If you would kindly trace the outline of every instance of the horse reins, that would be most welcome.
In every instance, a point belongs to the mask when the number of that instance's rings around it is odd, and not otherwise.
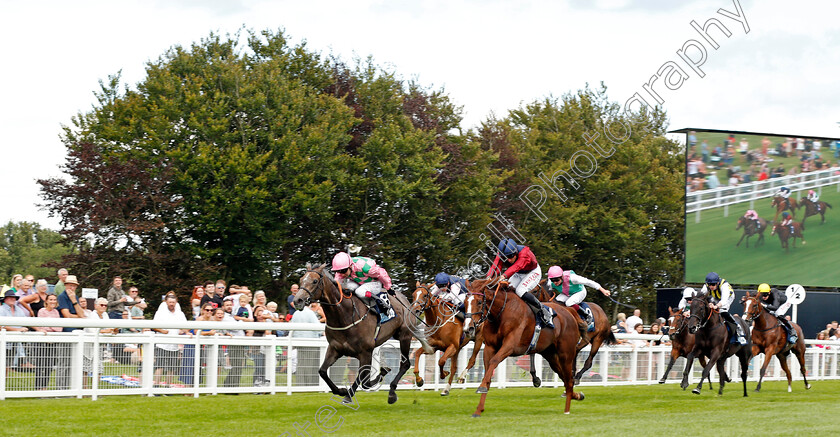
[[[337,286],[341,297],[337,303],[325,302],[318,298],[317,302],[322,305],[338,307],[343,301],[345,297],[342,287],[337,281],[333,281]],[[362,322],[368,316],[368,310],[359,319],[349,325],[342,327],[335,327],[325,324],[326,328],[337,331],[346,330]],[[313,269],[308,269],[306,273],[313,273],[319,276],[316,285],[321,286],[321,290],[323,291],[323,285],[321,285],[322,281],[326,279],[323,274]],[[299,287],[307,293],[307,297],[310,302],[312,301],[313,291],[305,287]],[[351,320],[356,318],[358,314],[358,310],[355,304],[353,304],[353,315],[351,316]],[[348,299],[352,298],[352,293],[348,298]]]

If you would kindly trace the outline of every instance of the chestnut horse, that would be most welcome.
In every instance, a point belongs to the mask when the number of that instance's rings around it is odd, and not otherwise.
[[[467,303],[467,309],[475,323],[482,327],[484,338],[484,361],[485,373],[477,392],[482,396],[472,417],[479,417],[485,408],[485,403],[494,371],[503,360],[510,356],[520,356],[529,353],[529,346],[535,331],[536,319],[530,307],[518,297],[507,282],[499,282],[497,278],[491,278],[473,281]],[[569,415],[571,399],[584,400],[584,395],[580,392],[574,392],[574,375],[573,370],[576,357],[576,346],[580,338],[576,319],[567,311],[563,310],[559,304],[546,304],[557,313],[553,319],[554,329],[546,327],[541,330],[533,351],[543,356],[554,372],[558,374],[564,383],[566,399],[564,413]]]
[[[575,385],[579,384],[583,374],[591,368],[594,359],[602,344],[616,344],[617,340],[611,330],[611,325],[603,309],[595,303],[587,302],[594,318],[594,331],[588,332],[577,346],[577,354],[588,344],[591,345],[588,356],[580,370],[575,373]],[[539,300],[543,302],[556,302],[553,300],[556,296],[554,290],[548,286],[547,280],[542,280],[539,287],[534,290]],[[571,313],[576,320],[581,320],[579,315],[573,307],[564,307]],[[532,377],[536,374],[533,359],[531,361],[531,367]]]
[[[807,217],[819,214],[821,217],[821,224],[825,222],[825,218],[824,214],[828,208],[832,208],[831,205],[826,202],[822,201],[814,202],[806,198],[800,201],[800,208],[804,208],[805,210],[802,221],[803,225]]]
[[[469,336],[464,335],[460,321],[455,317],[457,310],[452,304],[438,297],[433,296],[430,290],[431,284],[423,285],[418,280],[413,296],[412,311],[417,318],[421,314],[425,314],[424,322],[427,326],[426,331],[428,344],[435,350],[444,352],[438,362],[441,380],[449,377],[446,388],[441,392],[441,396],[447,396],[450,392],[453,379],[457,372],[457,366],[458,356],[462,348],[471,340]],[[473,367],[482,344],[481,331],[479,330],[475,337],[475,347],[463,374]],[[418,368],[420,356],[424,353],[423,348],[418,348],[415,353],[414,373],[417,386],[422,387],[425,383],[419,372]],[[444,367],[447,359],[451,359],[450,372],[445,372]]]
[[[780,213],[786,210],[791,210],[791,215],[795,217],[795,211],[799,206],[796,200],[792,198],[787,199],[790,204],[790,209],[784,199],[780,196],[774,196],[772,201],[771,206],[775,207],[776,211],[774,218],[774,222],[778,220],[778,217]]]
[[[792,391],[791,386],[792,376],[786,359],[792,351],[799,363],[806,390],[811,388],[806,376],[804,335],[800,326],[794,323],[790,323],[796,332],[798,338],[795,344],[790,344],[787,339],[787,332],[775,316],[765,309],[759,298],[758,293],[752,294],[748,291],[746,296],[743,300],[745,317],[748,322],[754,321],[752,333],[752,357],[756,356],[760,353],[764,353],[765,357],[760,372],[760,378],[755,391],[760,391],[762,381],[772,356],[777,358],[786,375],[788,383],[788,392]]]
[[[789,251],[789,244],[788,240],[792,238],[793,240],[793,246],[795,249],[795,244],[796,238],[801,238],[803,246],[806,244],[803,232],[805,229],[804,224],[793,221],[791,225],[783,225],[779,223],[774,224],[771,234],[772,235],[778,234],[780,239],[781,245],[788,253]],[[791,231],[791,226],[793,227],[793,231]]]
[[[680,357],[687,357],[689,352],[693,350],[695,341],[694,334],[688,332],[687,325],[687,319],[679,309],[675,310],[670,307],[668,308],[670,316],[665,325],[669,327],[668,334],[672,347],[669,363],[667,365],[663,376],[659,381],[660,385],[665,383],[668,375],[676,361]],[[705,356],[699,357],[701,366],[706,367],[707,363]],[[709,375],[709,388],[714,389]]]
[[[758,238],[755,244],[755,247],[764,242],[764,232],[767,227],[767,223],[765,219],[759,218],[757,225],[754,220],[741,216],[739,219],[735,231],[743,227],[744,229],[743,233],[736,246],[737,248],[746,236],[746,247],[749,248],[749,238],[754,235],[758,234]]]
[[[725,365],[726,358],[737,354],[740,363],[744,397],[748,396],[746,384],[749,361],[751,357],[750,334],[748,327],[740,317],[734,316],[736,323],[740,324],[747,340],[747,345],[731,344],[729,340],[730,335],[718,311],[710,308],[709,295],[693,297],[690,307],[690,314],[687,324],[690,333],[695,334],[695,346],[686,358],[687,361],[681,384],[682,389],[688,388],[688,378],[695,357],[705,356],[709,357],[709,363],[705,366],[698,386],[693,389],[692,393],[700,395],[703,381],[709,377],[712,366],[716,366],[720,378],[719,395],[722,395],[726,380]]]
[[[324,360],[319,370],[319,374],[334,394],[344,397],[344,403],[352,403],[357,389],[360,385],[365,389],[375,387],[390,370],[386,367],[381,367],[379,375],[370,375],[373,349],[392,338],[398,339],[400,344],[400,367],[390,385],[388,403],[392,404],[397,401],[396,387],[401,378],[410,366],[410,344],[413,337],[417,337],[421,344],[432,354],[432,349],[426,341],[420,329],[412,323],[414,318],[409,315],[408,304],[394,295],[390,300],[397,317],[383,324],[379,323],[378,315],[352,292],[346,296],[325,264],[315,267],[307,263],[305,273],[300,280],[299,289],[293,301],[294,306],[299,310],[313,302],[320,302],[326,319],[325,334],[328,344]],[[357,358],[359,362],[359,370],[351,388],[340,388],[330,379],[328,370],[342,355]]]

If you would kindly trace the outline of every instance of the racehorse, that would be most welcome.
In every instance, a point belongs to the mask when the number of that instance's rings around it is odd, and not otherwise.
[[[729,340],[730,335],[718,311],[710,308],[710,302],[708,294],[703,296],[694,297],[690,305],[690,314],[687,324],[690,333],[695,334],[695,343],[694,347],[687,357],[687,361],[681,385],[683,389],[688,388],[688,377],[695,357],[705,356],[709,357],[709,363],[705,366],[698,386],[693,389],[692,393],[699,395],[702,388],[703,380],[709,377],[712,366],[716,366],[720,379],[719,395],[723,394],[726,376],[724,367],[726,359],[733,355],[737,355],[739,359],[743,386],[743,396],[748,396],[746,387],[748,364],[751,357],[750,336],[748,327],[739,316],[734,316],[735,320],[743,329],[747,340],[747,345],[731,344]]]
[[[760,218],[758,220],[758,225],[754,220],[741,216],[739,219],[735,231],[743,227],[744,229],[743,233],[736,246],[737,248],[746,236],[746,247],[749,248],[749,238],[758,233],[758,239],[755,244],[755,247],[758,247],[760,243],[764,243],[764,231],[767,227],[767,220]]]
[[[803,225],[807,217],[819,214],[821,215],[821,224],[825,222],[825,213],[827,208],[832,208],[832,206],[826,202],[822,201],[814,202],[806,198],[801,200],[800,204],[800,208],[805,208],[805,212],[802,221]]]
[[[803,246],[806,244],[803,233],[805,229],[803,223],[793,222],[789,225],[783,225],[779,223],[774,224],[770,235],[774,235],[778,233],[782,247],[789,253],[789,245],[788,241],[791,237],[793,240],[793,246],[795,249],[795,244],[796,238],[801,238]],[[793,231],[791,231],[791,226],[793,227]]]
[[[413,318],[409,316],[408,303],[404,302],[395,295],[390,300],[397,317],[383,324],[379,322],[378,314],[353,293],[347,297],[325,264],[315,267],[307,263],[305,273],[300,280],[299,289],[293,301],[294,306],[299,310],[313,302],[320,302],[326,319],[325,333],[328,344],[324,360],[319,370],[319,374],[334,394],[344,397],[344,403],[352,403],[356,390],[361,385],[364,390],[376,386],[390,370],[386,367],[382,367],[378,376],[370,375],[373,349],[392,338],[399,339],[401,360],[399,368],[390,386],[388,403],[392,404],[397,401],[396,386],[400,379],[410,366],[409,352],[412,337],[417,337],[429,354],[433,351],[416,325],[412,324]],[[357,358],[359,362],[357,376],[350,388],[339,388],[329,377],[328,370],[342,355]]]
[[[441,396],[447,396],[450,391],[453,379],[457,372],[457,366],[458,356],[462,348],[470,342],[470,337],[463,334],[462,325],[456,317],[457,309],[450,303],[438,297],[433,296],[428,285],[423,285],[418,280],[413,296],[412,312],[417,318],[421,314],[425,315],[424,323],[429,327],[433,327],[433,332],[429,333],[427,327],[427,342],[435,350],[444,352],[438,362],[441,380],[449,377],[446,388],[441,392]],[[475,345],[468,364],[461,375],[465,375],[468,370],[473,367],[482,344],[482,335],[480,329],[475,336]],[[418,348],[415,353],[414,373],[417,386],[422,387],[425,383],[419,372],[418,368],[420,356],[424,353],[423,348]],[[450,372],[445,372],[444,367],[447,359],[451,359]]]
[[[617,340],[614,334],[611,330],[611,325],[604,311],[599,305],[590,302],[588,303],[594,319],[594,331],[586,333],[581,342],[577,346],[577,351],[578,355],[587,344],[591,345],[588,356],[580,370],[575,373],[575,385],[579,384],[583,374],[591,368],[594,359],[602,344],[616,344]],[[534,290],[539,300],[543,302],[553,302],[556,295],[553,289],[549,287],[546,280],[542,280],[539,287]],[[573,307],[566,307],[563,305],[577,320],[581,320],[579,315]],[[531,365],[531,374],[535,377],[536,372],[532,356]]]
[[[688,332],[687,325],[687,319],[679,309],[675,310],[670,307],[668,307],[670,316],[665,325],[669,327],[668,334],[672,347],[670,359],[662,378],[659,381],[660,385],[665,383],[668,375],[676,361],[680,357],[687,357],[694,347],[695,339],[694,334]],[[705,368],[707,364],[706,356],[699,356],[700,364]],[[709,375],[709,388],[714,389]]]
[[[472,417],[479,417],[485,408],[485,403],[493,374],[497,366],[507,357],[530,354],[530,344],[535,331],[536,319],[530,307],[518,297],[507,282],[499,282],[497,277],[473,281],[467,301],[467,310],[471,315],[471,320],[480,325],[484,335],[484,361],[485,373],[477,392],[482,396]],[[580,338],[576,319],[567,311],[562,310],[559,304],[546,304],[555,311],[557,315],[553,318],[554,328],[543,327],[532,350],[543,356],[553,371],[558,374],[564,383],[566,399],[564,413],[569,415],[571,399],[584,400],[583,392],[574,392],[573,368],[576,356],[576,346]]]
[[[790,204],[789,208],[783,197],[777,195],[773,197],[772,203],[770,204],[776,208],[776,212],[774,218],[774,222],[778,220],[778,217],[780,213],[786,210],[791,210],[791,215],[795,217],[795,211],[799,206],[796,200],[792,198],[787,199]]]
[[[806,389],[812,388],[807,381],[805,363],[805,348],[804,337],[801,327],[795,323],[790,323],[796,332],[798,338],[795,344],[790,344],[787,340],[788,336],[785,329],[775,316],[768,311],[760,301],[758,293],[752,294],[748,291],[746,296],[743,300],[744,306],[744,314],[747,322],[754,322],[752,333],[752,357],[756,356],[760,353],[764,353],[765,357],[760,372],[760,378],[755,391],[760,391],[762,381],[772,356],[776,356],[787,377],[788,385],[788,392],[792,391],[791,386],[792,376],[786,359],[792,351],[798,360]]]

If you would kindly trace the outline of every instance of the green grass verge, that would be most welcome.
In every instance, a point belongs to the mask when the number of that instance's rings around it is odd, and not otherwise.
[[[795,377],[792,394],[787,392],[785,382],[766,382],[761,393],[754,393],[755,382],[748,382],[749,398],[742,398],[740,381],[728,385],[722,398],[706,388],[699,397],[672,384],[647,386],[582,387],[587,399],[573,402],[570,416],[562,414],[564,402],[561,389],[545,388],[491,389],[483,418],[470,418],[480,397],[471,389],[455,389],[449,397],[441,397],[437,392],[401,391],[397,404],[387,405],[387,392],[359,393],[357,410],[334,403],[328,393],[277,395],[203,396],[199,398],[176,396],[151,398],[134,396],[106,397],[96,401],[85,399],[17,399],[4,401],[7,413],[0,417],[2,435],[38,436],[42,435],[175,436],[213,435],[218,436],[235,436],[326,435],[315,426],[315,414],[325,405],[337,410],[333,417],[322,415],[323,423],[337,427],[332,434],[346,436],[441,435],[477,436],[498,435],[651,435],[655,433],[686,435],[722,435],[759,436],[789,434],[802,435],[830,435],[836,432],[837,424],[826,415],[840,394],[840,381],[815,381],[811,390],[805,390],[800,378]],[[308,433],[296,434],[294,426],[309,423]],[[769,413],[778,420],[763,422]]]
[[[723,207],[700,211],[701,223],[695,223],[696,213],[686,214],[686,282],[702,282],[708,272],[715,271],[733,284],[758,284],[762,283],[779,284],[799,283],[808,286],[840,286],[840,276],[836,271],[840,256],[837,249],[840,245],[840,196],[835,187],[823,187],[821,199],[834,207],[826,212],[826,223],[820,224],[820,216],[812,216],[807,219],[804,234],[807,244],[802,246],[797,238],[797,248],[791,247],[788,254],[782,248],[778,236],[771,236],[769,229],[765,233],[765,244],[755,248],[756,236],[751,237],[749,249],[743,241],[739,247],[735,247],[742,234],[742,230],[735,231],[738,219],[749,207],[749,202],[729,206],[729,217],[724,217]],[[762,218],[772,221],[775,211],[770,205],[770,198],[755,201],[755,209]],[[804,211],[798,209],[796,221],[800,221]]]

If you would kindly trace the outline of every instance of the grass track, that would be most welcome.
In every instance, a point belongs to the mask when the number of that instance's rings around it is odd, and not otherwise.
[[[811,390],[806,391],[800,378],[794,377],[793,393],[786,393],[786,382],[765,382],[762,393],[754,393],[755,382],[748,381],[749,398],[742,398],[740,382],[728,384],[723,397],[707,389],[698,397],[674,384],[648,386],[582,387],[587,399],[572,403],[571,415],[562,415],[563,402],[560,389],[544,388],[491,389],[484,416],[478,419],[469,418],[479,400],[473,389],[454,389],[450,397],[442,398],[437,392],[401,391],[396,405],[386,405],[387,392],[359,393],[357,411],[331,402],[331,395],[322,393],[264,396],[255,395],[186,397],[180,396],[150,398],[134,396],[108,397],[95,401],[87,399],[16,399],[3,401],[7,414],[0,416],[0,435],[39,436],[43,435],[176,436],[212,435],[217,436],[265,436],[296,435],[292,424],[310,422],[309,436],[328,435],[315,428],[314,415],[323,405],[333,405],[339,412],[325,423],[335,426],[342,419],[341,426],[331,435],[354,436],[433,435],[483,436],[494,435],[652,435],[656,434],[765,436],[772,435],[832,435],[839,429],[836,421],[825,416],[840,396],[840,381],[815,381]],[[760,422],[769,415],[779,418],[772,424]]]
[[[840,195],[835,187],[823,187],[821,199],[834,207],[827,211],[825,224],[820,225],[820,216],[809,216],[804,233],[807,244],[803,247],[797,238],[797,248],[791,247],[789,255],[782,249],[778,236],[771,236],[769,230],[765,232],[765,244],[757,248],[753,246],[758,237],[752,236],[749,249],[742,241],[740,248],[735,246],[742,234],[742,230],[735,231],[737,220],[749,207],[749,202],[729,206],[729,217],[724,217],[722,208],[701,211],[701,223],[695,223],[695,212],[686,216],[686,281],[691,282],[702,282],[709,271],[716,271],[733,284],[757,284],[765,282],[772,284],[800,283],[807,286],[840,286],[840,277],[837,273],[838,256],[840,244]],[[761,218],[772,220],[775,211],[770,205],[770,199],[762,199],[755,202],[755,208]],[[801,221],[803,211],[798,209],[796,221]]]

